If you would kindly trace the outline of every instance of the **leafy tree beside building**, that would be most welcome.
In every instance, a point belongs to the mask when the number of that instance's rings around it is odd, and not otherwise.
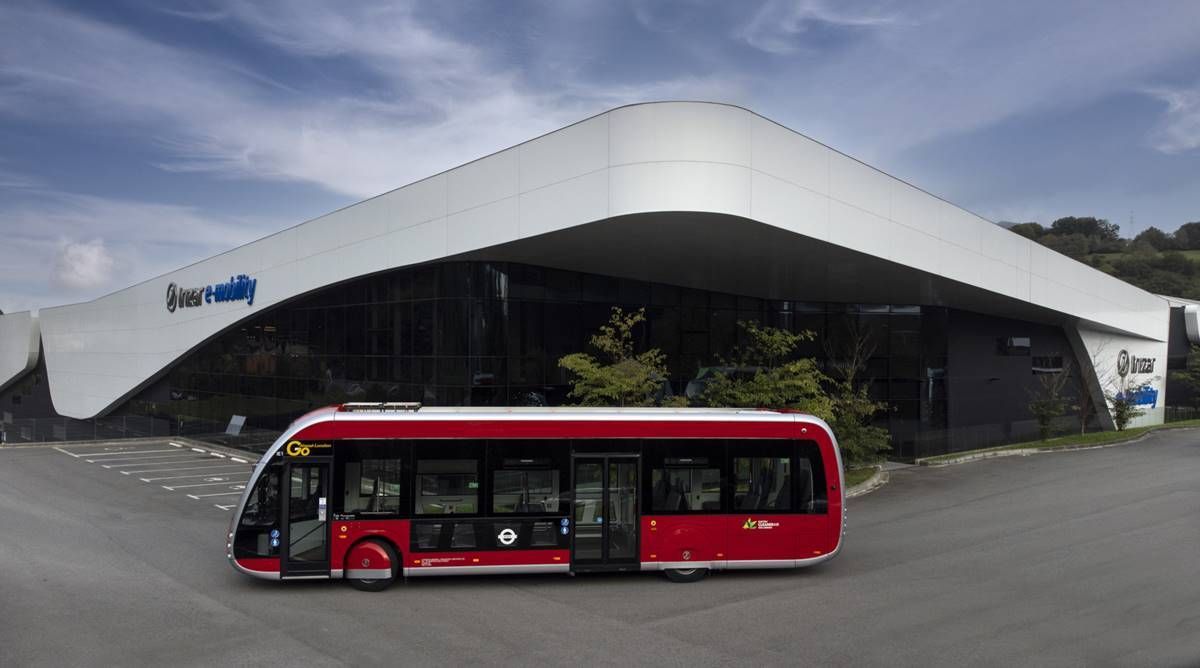
[[[651,406],[664,403],[679,404],[678,400],[662,398],[662,389],[666,384],[668,376],[664,353],[654,348],[635,353],[634,328],[645,321],[644,308],[628,315],[620,307],[613,307],[610,319],[589,341],[596,355],[581,352],[567,355],[559,360],[559,365],[572,374],[572,388],[567,396],[584,406]]]

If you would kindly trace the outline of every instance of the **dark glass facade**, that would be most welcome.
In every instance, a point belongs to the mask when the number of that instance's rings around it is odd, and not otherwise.
[[[349,401],[419,401],[427,405],[558,405],[566,402],[567,378],[556,362],[565,354],[586,350],[588,339],[609,317],[611,308],[646,309],[647,323],[637,331],[643,346],[657,347],[667,355],[673,392],[683,393],[700,368],[715,365],[739,344],[739,319],[817,335],[798,352],[825,362],[850,331],[866,334],[871,354],[864,377],[870,379],[872,396],[893,406],[878,419],[890,429],[900,452],[908,449],[918,432],[946,427],[946,308],[907,305],[838,304],[772,300],[509,263],[445,262],[388,272],[332,286],[251,317],[185,358],[161,381],[131,400],[125,411],[166,416],[184,426],[189,421],[224,424],[232,414],[247,415],[249,426],[278,430],[312,407]]]

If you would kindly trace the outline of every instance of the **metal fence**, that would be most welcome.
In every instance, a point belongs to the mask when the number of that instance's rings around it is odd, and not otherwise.
[[[903,459],[920,458],[1038,440],[1040,433],[1037,421],[1030,419],[944,429],[923,431],[916,434],[911,453],[904,452],[900,453]],[[1080,433],[1080,425],[1077,416],[1064,416],[1051,421],[1050,438]],[[1096,424],[1090,424],[1087,431],[1094,431],[1100,429]]]
[[[1185,406],[1165,406],[1165,421],[1169,423],[1188,420],[1200,419],[1200,408]]]

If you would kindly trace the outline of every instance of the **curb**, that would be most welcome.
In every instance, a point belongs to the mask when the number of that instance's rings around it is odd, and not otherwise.
[[[1085,444],[1059,447],[1033,448],[1027,448],[978,452],[957,457],[932,461],[928,459],[919,459],[914,462],[920,466],[936,468],[1001,457],[1016,456],[1026,456],[1053,453],[1103,449],[1134,444],[1142,441],[1153,435],[1166,431],[1184,431],[1198,428],[1196,427],[1180,427],[1176,428],[1166,427],[1144,432],[1132,438],[1105,443],[1090,445]]]
[[[886,484],[890,478],[889,474],[882,470],[881,466],[875,466],[875,473],[865,481],[850,488],[845,491],[845,498],[856,498],[872,492]]]

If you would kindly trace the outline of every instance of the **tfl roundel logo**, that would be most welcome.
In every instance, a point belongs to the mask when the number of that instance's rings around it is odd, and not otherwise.
[[[173,312],[176,310],[177,302],[177,285],[173,282],[168,285],[166,295],[166,305],[168,312]]]
[[[1117,372],[1120,377],[1125,377],[1128,373],[1130,369],[1130,358],[1129,354],[1126,350],[1122,350],[1118,353],[1117,362]]]

